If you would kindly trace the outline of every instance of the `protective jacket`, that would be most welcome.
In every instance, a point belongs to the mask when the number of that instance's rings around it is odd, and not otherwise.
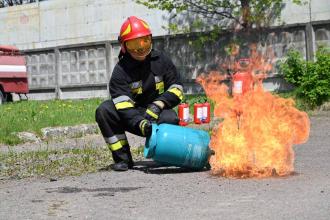
[[[178,73],[175,66],[169,58],[159,51],[153,50],[151,52],[144,61],[138,61],[134,59],[127,53],[122,56],[113,71],[109,85],[111,97],[117,111],[124,124],[132,129],[137,130],[139,122],[144,119],[139,108],[145,108],[154,101],[160,100],[165,103],[165,109],[169,109],[174,107],[180,103],[183,98],[183,87]]]

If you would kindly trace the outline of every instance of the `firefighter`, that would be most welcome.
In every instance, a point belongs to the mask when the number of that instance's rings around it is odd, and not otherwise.
[[[169,58],[159,51],[152,49],[152,33],[147,23],[141,19],[131,15],[122,25],[118,39],[121,45],[119,60],[112,73],[109,85],[110,94],[111,98],[100,105],[96,111],[96,120],[107,145],[112,153],[114,164],[110,165],[111,169],[117,171],[125,171],[133,167],[133,162],[125,131],[141,136],[146,137],[150,136],[152,132],[152,123],[161,123],[178,124],[178,117],[176,113],[172,108],[179,104],[183,98],[183,88],[175,66]]]

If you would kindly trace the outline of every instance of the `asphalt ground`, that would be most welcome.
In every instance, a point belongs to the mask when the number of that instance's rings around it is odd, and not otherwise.
[[[160,167],[150,161],[138,161],[136,169],[121,173],[106,171],[102,171],[77,177],[68,177],[53,181],[46,179],[7,180],[0,183],[0,219],[159,219],[298,219],[311,219],[326,220],[330,219],[330,117],[328,113],[311,117],[311,132],[308,142],[294,147],[296,155],[294,175],[284,177],[275,177],[263,179],[230,179],[212,176],[208,171],[200,172],[191,172],[177,167]]]

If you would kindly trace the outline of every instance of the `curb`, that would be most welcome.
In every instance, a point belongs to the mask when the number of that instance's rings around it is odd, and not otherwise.
[[[96,123],[91,124],[84,124],[72,126],[56,127],[48,127],[41,129],[42,135],[40,139],[36,134],[28,132],[20,132],[15,134],[25,143],[13,146],[0,145],[0,152],[6,153],[13,152],[18,152],[16,153],[31,151],[49,150],[68,149],[80,148],[89,147],[106,147],[106,144]],[[145,138],[126,132],[126,135],[129,143],[132,148],[136,148],[145,145]],[[212,120],[210,124],[190,124],[186,127],[195,129],[199,129],[209,131],[213,128],[217,120]]]

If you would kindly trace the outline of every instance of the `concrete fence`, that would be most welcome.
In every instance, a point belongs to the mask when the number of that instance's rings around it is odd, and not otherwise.
[[[111,64],[115,62],[112,56],[113,47],[109,47],[106,43],[96,43],[90,46],[82,45],[77,45],[73,47],[55,48],[39,51],[26,51],[27,67],[29,75],[30,98],[35,99],[54,99],[52,98],[65,99],[85,98],[94,97],[107,97],[107,84],[109,80],[111,69],[112,68]]]
[[[274,53],[275,59],[268,60],[273,64],[273,69],[268,73],[269,77],[264,83],[265,88],[269,90],[286,90],[291,88],[278,74],[279,66],[279,62],[287,53],[291,49],[299,50],[306,59],[312,59],[316,49],[321,45],[326,45],[330,46],[330,22],[325,22],[312,25],[306,24],[298,25],[266,30],[261,33],[257,32],[244,36],[237,34],[226,33],[219,35],[219,41],[206,43],[200,47],[196,47],[192,42],[195,36],[182,35],[155,37],[154,42],[154,48],[165,51],[173,60],[177,67],[180,73],[185,86],[185,92],[189,94],[194,94],[203,92],[200,86],[195,83],[195,79],[199,74],[221,69],[221,64],[226,61],[225,46],[234,38],[232,37],[243,39],[241,43],[242,53],[245,57],[249,55],[248,46],[251,43],[255,43],[259,52],[265,56],[269,56],[269,49]],[[117,56],[119,52],[120,47],[116,41],[108,41],[74,45],[66,45],[62,47],[48,48],[40,50],[27,50],[23,52],[26,54],[29,77],[30,91],[29,98],[34,99],[69,99],[99,97],[108,97],[108,83],[111,76],[111,72],[118,60]]]

